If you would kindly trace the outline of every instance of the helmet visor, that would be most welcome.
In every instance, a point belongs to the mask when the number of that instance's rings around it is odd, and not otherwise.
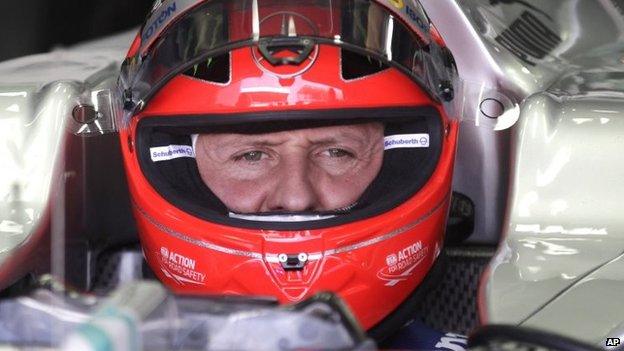
[[[136,56],[128,58],[123,66],[121,78],[127,110],[133,111],[142,108],[158,90],[172,78],[200,63],[237,48],[248,46],[257,46],[267,60],[275,60],[274,64],[297,64],[297,60],[306,59],[305,54],[318,44],[330,44],[374,58],[399,69],[416,81],[436,101],[452,100],[456,69],[449,51],[430,40],[426,41],[386,7],[367,0],[296,0],[286,1],[264,0],[211,0],[200,3],[173,20],[161,24],[161,32],[155,33],[155,26],[148,21],[142,32],[144,45]],[[173,4],[164,3],[153,15],[159,18],[168,17],[160,14],[180,10]],[[280,53],[286,50],[297,53],[302,57],[291,57],[286,60]]]

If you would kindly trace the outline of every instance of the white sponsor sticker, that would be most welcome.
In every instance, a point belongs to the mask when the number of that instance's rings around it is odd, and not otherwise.
[[[153,162],[165,161],[179,158],[186,157],[195,158],[195,153],[193,147],[188,145],[171,145],[167,146],[157,147],[150,148],[150,155]]]
[[[384,137],[384,146],[385,150],[388,150],[398,148],[428,148],[430,145],[430,138],[429,134],[403,134],[399,135],[395,135]]]

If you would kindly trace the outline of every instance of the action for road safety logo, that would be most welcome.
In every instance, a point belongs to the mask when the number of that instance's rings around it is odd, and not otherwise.
[[[192,284],[195,285],[205,285],[206,274],[196,271],[196,260],[184,256],[169,250],[168,248],[162,247],[160,253],[160,261],[163,274],[180,285]]]
[[[386,258],[386,267],[379,271],[377,275],[379,279],[386,281],[386,286],[394,286],[403,281],[408,279],[416,268],[427,256],[429,250],[427,246],[423,246],[422,242],[419,241],[394,253],[389,254]]]

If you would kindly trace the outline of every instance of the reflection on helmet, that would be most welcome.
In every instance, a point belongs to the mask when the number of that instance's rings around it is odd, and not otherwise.
[[[448,207],[458,123],[448,117],[442,105],[441,83],[455,75],[448,52],[434,41],[423,41],[403,20],[384,5],[362,0],[228,1],[213,0],[185,7],[149,44],[144,43],[124,67],[121,82],[128,98],[126,128],[120,132],[135,214],[146,259],[157,276],[176,292],[196,294],[237,294],[274,296],[283,302],[298,301],[320,291],[329,290],[341,294],[365,328],[386,328],[385,320],[397,327],[403,322],[400,312],[433,266],[441,250]],[[160,8],[165,10],[170,3],[164,0]]]

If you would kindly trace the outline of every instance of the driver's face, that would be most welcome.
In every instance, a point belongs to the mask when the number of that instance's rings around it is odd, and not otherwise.
[[[204,134],[199,136],[196,146],[196,154],[199,171],[204,182],[231,211],[244,214],[277,211],[297,212],[304,211],[326,211],[344,208],[354,203],[379,173],[383,159],[383,126],[379,122],[354,125],[323,127],[256,135],[238,134]]]

